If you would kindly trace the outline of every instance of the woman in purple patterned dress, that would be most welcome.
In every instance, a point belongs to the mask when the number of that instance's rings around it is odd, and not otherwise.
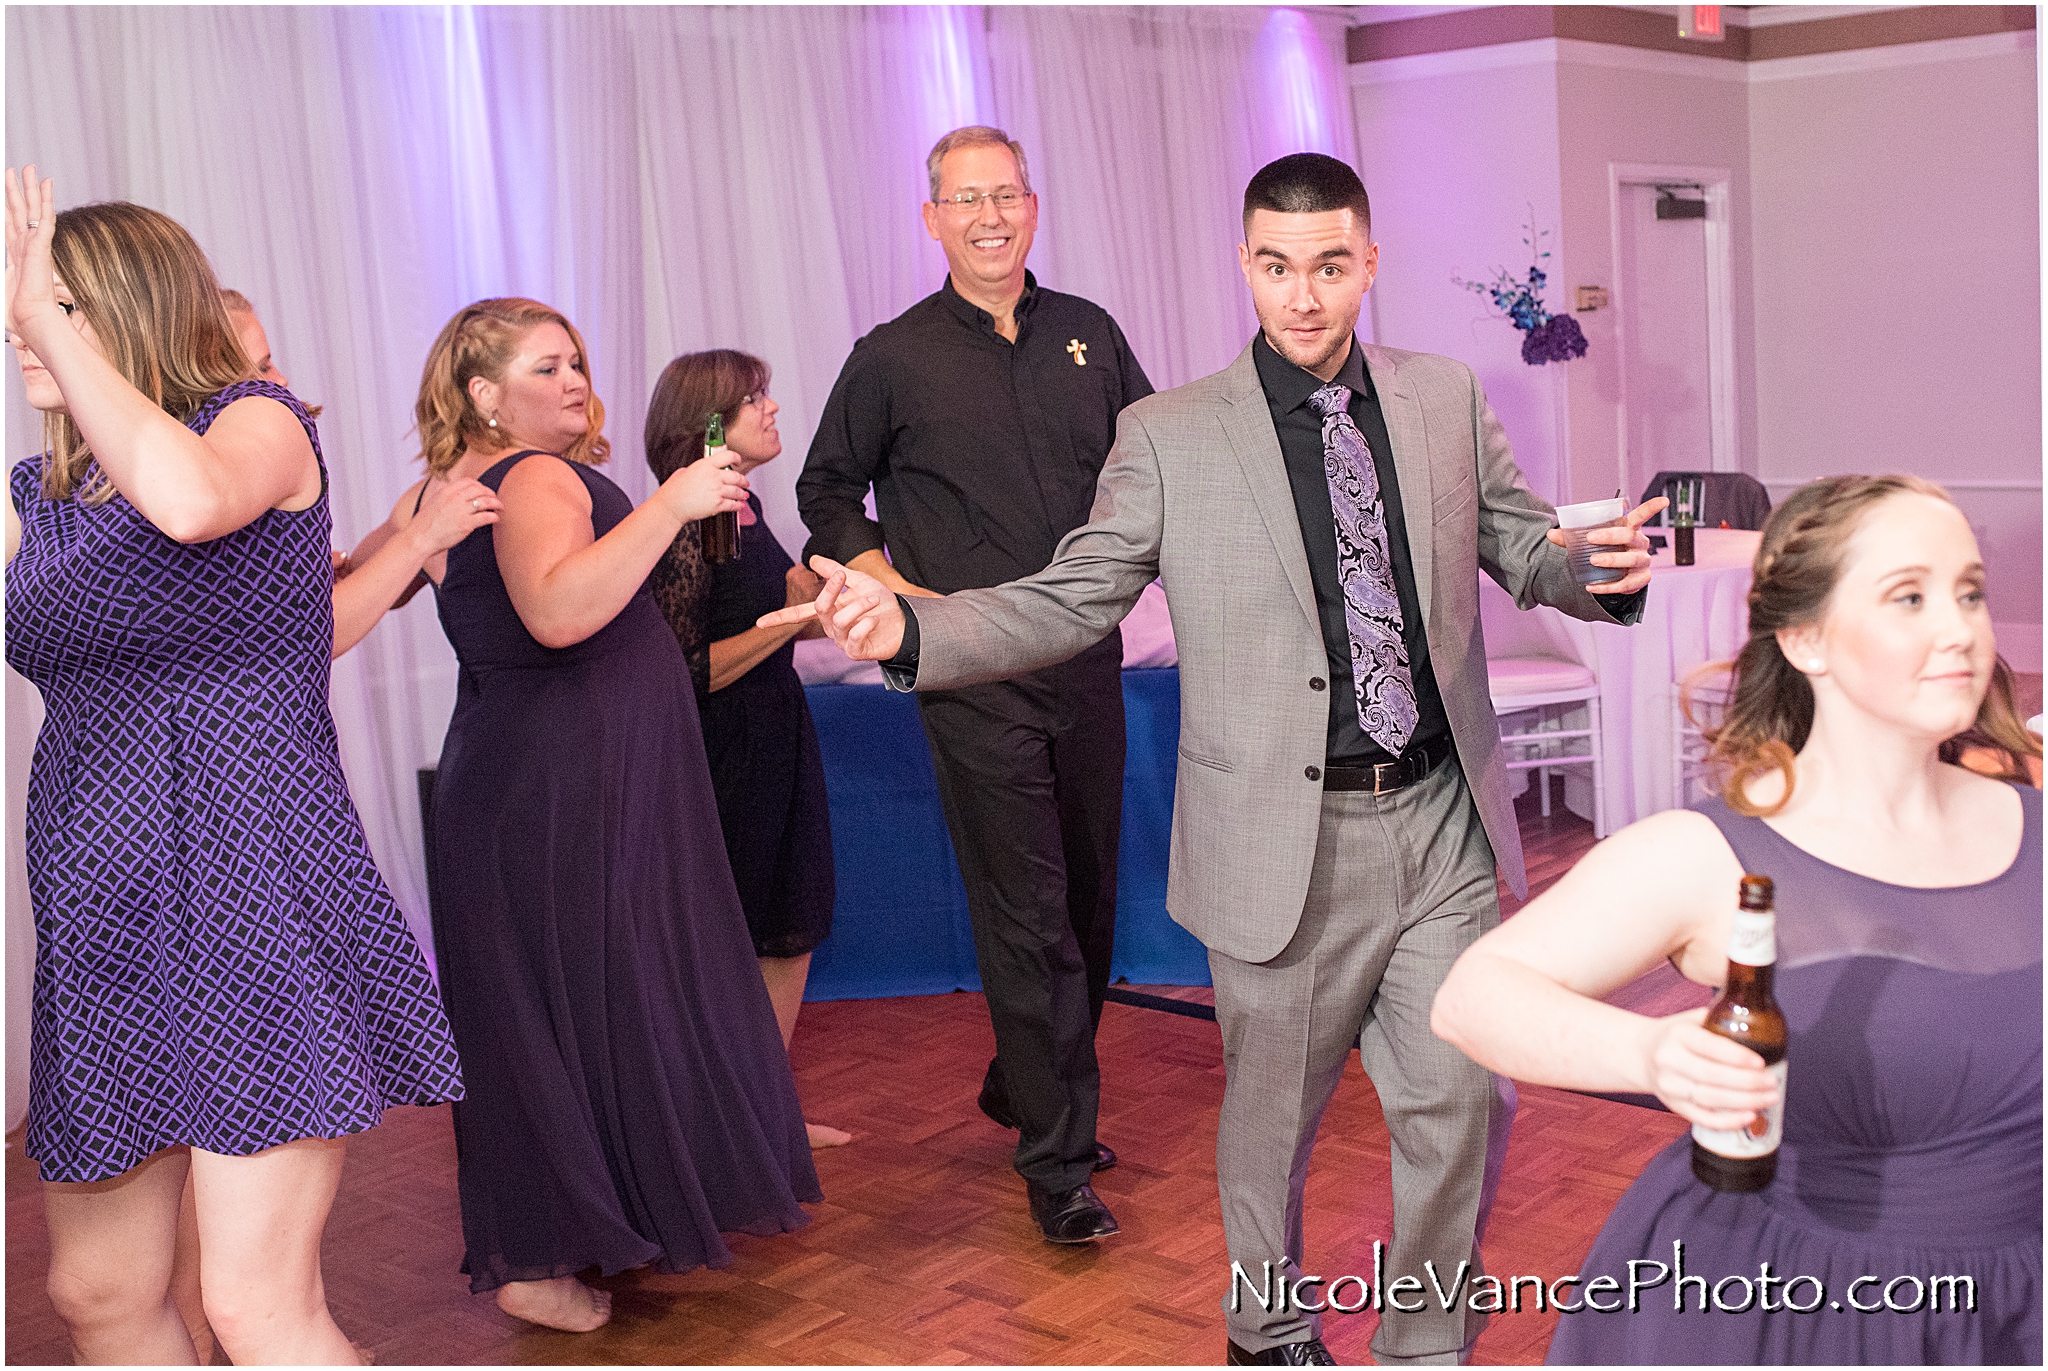
[[[1555,886],[1463,954],[1436,999],[1435,1028],[1482,1064],[1521,1080],[1583,1090],[1655,1093],[1674,1113],[1709,1129],[1745,1128],[1780,1092],[1756,1054],[1702,1028],[1703,1008],[1656,1020],[1602,1003],[1600,998],[1666,958],[1692,980],[1713,986],[1725,977],[1738,879],[1748,870],[1776,882],[1776,996],[1790,1027],[1776,1178],[1759,1193],[1721,1193],[1693,1178],[1686,1136],[1657,1156],[1613,1209],[1549,1349],[1552,1364],[2041,1364],[2042,934],[2041,793],[1941,761],[1944,742],[1973,727],[2022,760],[2042,750],[1990,683],[1995,655],[1981,557],[1967,521],[1939,489],[1917,478],[1842,476],[1804,486],[1769,516],[1759,549],[1733,698],[1711,744],[1728,777],[1722,798],[1641,820],[1598,846]]]
[[[565,1331],[590,1331],[608,1319],[610,1295],[577,1278],[650,1264],[670,1273],[732,1260],[721,1232],[779,1233],[809,1222],[799,1202],[820,1198],[788,1061],[734,888],[683,654],[646,587],[648,573],[686,523],[741,505],[747,483],[727,465],[705,461],[675,472],[638,508],[595,468],[609,455],[580,337],[561,313],[529,299],[472,303],[450,321],[429,353],[416,412],[428,477],[400,502],[400,516],[449,482],[475,478],[502,498],[499,520],[428,563],[442,622],[462,667],[427,824],[438,966],[470,1093],[454,1110],[467,1274],[508,1313]]]
[[[206,1314],[236,1362],[353,1363],[355,1354],[324,1306],[318,1242],[340,1177],[345,1135],[372,1126],[389,1104],[449,1101],[462,1093],[453,1041],[422,956],[376,871],[341,773],[327,694],[332,619],[325,477],[312,424],[289,391],[250,379],[203,254],[178,224],[139,205],[100,204],[55,214],[51,182],[7,173],[7,321],[31,404],[44,412],[52,449],[12,470],[6,593],[8,661],[41,689],[47,712],[30,776],[26,855],[38,935],[27,1150],[40,1164],[51,1240],[50,1294],[84,1361],[192,1362],[194,1350],[168,1291],[180,1196],[189,1168],[198,1198]]]

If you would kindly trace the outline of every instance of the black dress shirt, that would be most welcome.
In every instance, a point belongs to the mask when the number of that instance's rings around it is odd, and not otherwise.
[[[1324,466],[1323,419],[1308,398],[1327,383],[1277,354],[1261,331],[1252,344],[1254,361],[1278,437],[1300,525],[1328,660],[1331,697],[1326,759],[1332,765],[1365,766],[1394,759],[1365,733],[1359,719],[1351,661],[1349,632],[1340,585],[1334,519]],[[1396,471],[1384,417],[1356,339],[1335,380],[1352,390],[1347,410],[1371,449],[1381,495],[1406,649],[1418,704],[1418,721],[1407,750],[1448,733],[1449,725],[1431,665]]]
[[[1280,443],[1304,543],[1329,669],[1330,710],[1325,761],[1331,765],[1366,766],[1394,759],[1366,735],[1359,721],[1348,630],[1339,583],[1334,519],[1324,467],[1322,417],[1307,400],[1326,383],[1278,355],[1260,333],[1252,343],[1254,361]],[[1336,379],[1353,391],[1347,409],[1371,449],[1382,496],[1403,634],[1418,703],[1418,723],[1403,755],[1450,731],[1433,669],[1408,541],[1399,485],[1384,415],[1356,339]],[[898,596],[906,620],[900,649],[884,666],[908,689],[919,659],[921,640],[912,600]],[[1630,595],[1603,597],[1603,605],[1618,622],[1631,622],[1646,593],[1642,589]]]
[[[941,592],[996,585],[1043,570],[1061,537],[1086,521],[1122,408],[1153,390],[1112,316],[1087,300],[1042,288],[1029,273],[1015,309],[1018,336],[1013,343],[996,332],[992,315],[959,296],[949,279],[940,290],[859,340],[834,386],[796,486],[801,516],[812,534],[804,555],[822,554],[842,563],[884,545],[896,570],[913,583]],[[863,503],[872,484],[880,523],[868,518]]]

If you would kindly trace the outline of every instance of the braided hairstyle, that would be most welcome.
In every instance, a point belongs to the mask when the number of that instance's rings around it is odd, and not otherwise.
[[[1815,699],[1810,680],[1786,658],[1777,640],[1777,631],[1818,623],[1841,574],[1847,545],[1870,509],[1897,495],[1912,493],[1953,503],[1941,487],[1913,475],[1828,477],[1799,488],[1770,514],[1764,528],[1748,597],[1749,638],[1731,665],[1733,687],[1719,725],[1701,729],[1709,745],[1708,764],[1722,776],[1722,797],[1733,811],[1763,818],[1783,808],[1793,790],[1796,753],[1805,745],[1814,723]],[[2024,780],[2024,757],[2041,757],[2041,743],[2026,731],[2013,704],[2008,670],[2001,689],[1997,672],[1970,731],[1943,745],[1943,760],[1975,736],[2008,754]],[[1776,770],[1784,775],[1783,797],[1766,808],[1747,798],[1748,782]],[[1692,690],[1687,687],[1684,704],[1690,716]]]

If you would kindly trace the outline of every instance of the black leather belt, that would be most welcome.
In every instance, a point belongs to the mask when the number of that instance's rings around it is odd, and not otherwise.
[[[1324,768],[1323,786],[1326,791],[1363,791],[1381,795],[1399,790],[1422,780],[1451,755],[1454,749],[1453,738],[1447,733],[1416,746],[1397,761],[1362,767],[1330,765]]]

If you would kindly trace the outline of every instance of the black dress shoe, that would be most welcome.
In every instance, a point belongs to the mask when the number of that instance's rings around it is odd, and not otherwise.
[[[1249,1352],[1231,1340],[1227,1340],[1226,1365],[1320,1365],[1333,1366],[1337,1364],[1322,1341],[1318,1338],[1305,1341],[1284,1344],[1256,1352]]]
[[[1087,1184],[1068,1190],[1052,1190],[1027,1181],[1030,1211],[1047,1241],[1064,1244],[1077,1244],[1116,1234],[1121,1230],[1112,1213]]]
[[[1008,1101],[986,1080],[977,1098],[977,1106],[989,1119],[1002,1128],[1019,1129],[1020,1121],[1011,1113]],[[1113,1168],[1118,1160],[1115,1151],[1097,1141],[1092,1169],[1097,1172]]]

